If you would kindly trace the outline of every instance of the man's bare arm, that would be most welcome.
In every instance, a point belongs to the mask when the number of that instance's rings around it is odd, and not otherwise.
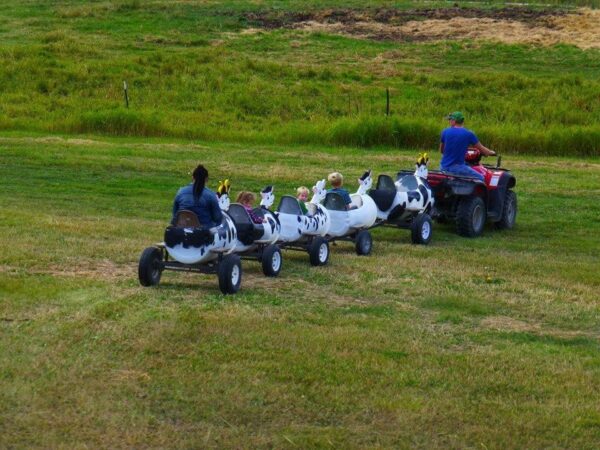
[[[444,149],[444,143],[442,142],[441,141],[439,147],[440,153],[442,153],[443,155]]]
[[[484,155],[487,156],[496,156],[496,152],[492,150],[491,150],[484,146],[479,142],[473,146],[476,148]]]

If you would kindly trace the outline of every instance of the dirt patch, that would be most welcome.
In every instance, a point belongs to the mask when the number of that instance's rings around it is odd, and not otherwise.
[[[46,269],[24,268],[6,265],[0,265],[0,273],[6,273],[10,275],[17,275],[24,272],[28,275],[46,275],[55,276],[78,277],[91,278],[103,280],[112,280],[130,278],[136,278],[136,273],[137,265],[133,264],[124,265],[120,265],[108,260],[98,260],[100,261],[81,262],[75,266],[50,266]]]
[[[546,18],[566,15],[565,11],[549,10],[537,10],[525,8],[511,7],[499,9],[486,9],[454,7],[453,8],[419,9],[402,10],[386,8],[366,9],[362,10],[352,9],[329,9],[314,11],[299,12],[285,11],[266,11],[245,13],[244,17],[252,25],[267,29],[286,28],[294,28],[297,24],[305,22],[334,23],[349,25],[365,22],[373,22],[384,24],[400,25],[411,21],[431,19],[442,20],[449,20],[455,18],[487,18],[499,20],[511,20],[532,23],[538,23]]]
[[[542,45],[552,45],[560,43],[572,44],[582,48],[600,48],[600,11],[584,9],[569,12],[561,10],[536,10],[525,8],[510,7],[494,10],[458,7],[454,8],[408,10],[383,9],[357,10],[346,9],[305,12],[263,12],[246,14],[247,21],[254,27],[265,29],[285,28],[344,35],[365,39],[401,41],[405,42],[446,40],[477,39],[498,41],[506,43],[524,43]]]
[[[519,332],[523,332],[530,333],[542,336],[550,336],[558,338],[570,339],[572,338],[583,337],[595,339],[600,339],[600,338],[597,334],[580,331],[566,330],[550,328],[543,328],[541,324],[537,323],[531,323],[515,319],[505,316],[490,316],[483,320],[480,324],[481,327],[498,331]]]

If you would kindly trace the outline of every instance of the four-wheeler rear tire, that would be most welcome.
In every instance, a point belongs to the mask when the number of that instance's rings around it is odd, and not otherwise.
[[[269,244],[263,251],[261,258],[262,269],[265,276],[274,277],[278,276],[281,270],[282,266],[282,254],[278,246],[274,244]]]
[[[143,251],[139,261],[138,270],[138,276],[141,286],[153,286],[159,284],[162,272],[162,268],[161,264],[162,260],[162,253],[158,247],[148,247]]]
[[[511,190],[507,190],[505,197],[503,209],[501,219],[495,223],[495,227],[499,229],[511,229],[515,226],[517,211],[517,197],[515,193]]]
[[[411,224],[411,239],[413,244],[427,245],[431,241],[432,235],[432,220],[428,213],[421,213],[416,216],[413,220]]]
[[[329,257],[329,246],[327,241],[323,237],[317,236],[312,241],[309,246],[308,251],[311,265],[316,266],[322,266],[327,264]]]
[[[233,254],[224,256],[222,260],[219,262],[217,274],[218,274],[219,286],[220,289],[223,294],[235,294],[240,288],[242,276],[242,270],[240,256]]]
[[[372,236],[368,230],[362,230],[357,233],[355,240],[355,250],[357,255],[362,256],[366,256],[370,254],[372,250]]]
[[[482,234],[486,221],[487,216],[485,204],[482,198],[477,196],[468,196],[460,199],[457,207],[456,216],[456,225],[458,234],[467,237],[476,237]]]

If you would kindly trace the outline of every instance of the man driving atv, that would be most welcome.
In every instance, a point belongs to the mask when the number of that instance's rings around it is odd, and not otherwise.
[[[440,153],[442,153],[442,158],[440,168],[443,171],[458,175],[473,177],[477,178],[483,181],[484,177],[465,163],[465,156],[468,149],[471,146],[479,150],[483,155],[495,157],[496,153],[482,145],[475,134],[464,127],[464,116],[461,112],[457,111],[447,115],[450,126],[442,131],[440,141]]]

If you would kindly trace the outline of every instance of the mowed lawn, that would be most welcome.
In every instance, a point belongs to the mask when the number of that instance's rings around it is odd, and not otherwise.
[[[297,448],[411,447],[440,448],[600,448],[600,303],[598,299],[600,258],[600,160],[505,156],[504,164],[516,173],[519,210],[516,230],[498,232],[489,226],[481,239],[457,237],[451,225],[436,225],[431,246],[412,246],[406,229],[373,229],[374,251],[371,257],[357,257],[349,243],[334,245],[328,267],[312,268],[305,253],[284,252],[284,269],[278,279],[265,279],[257,263],[244,261],[242,289],[237,296],[221,296],[215,276],[166,272],[159,288],[142,288],[137,281],[137,260],[143,248],[161,240],[176,189],[189,181],[189,171],[200,161],[209,167],[213,189],[219,179],[230,178],[234,193],[274,183],[276,195],[289,194],[300,184],[310,186],[333,170],[342,171],[351,190],[356,189],[356,178],[368,167],[378,174],[412,167],[417,151],[186,143],[181,141],[51,138],[8,135],[0,141],[0,448],[234,447]]]

